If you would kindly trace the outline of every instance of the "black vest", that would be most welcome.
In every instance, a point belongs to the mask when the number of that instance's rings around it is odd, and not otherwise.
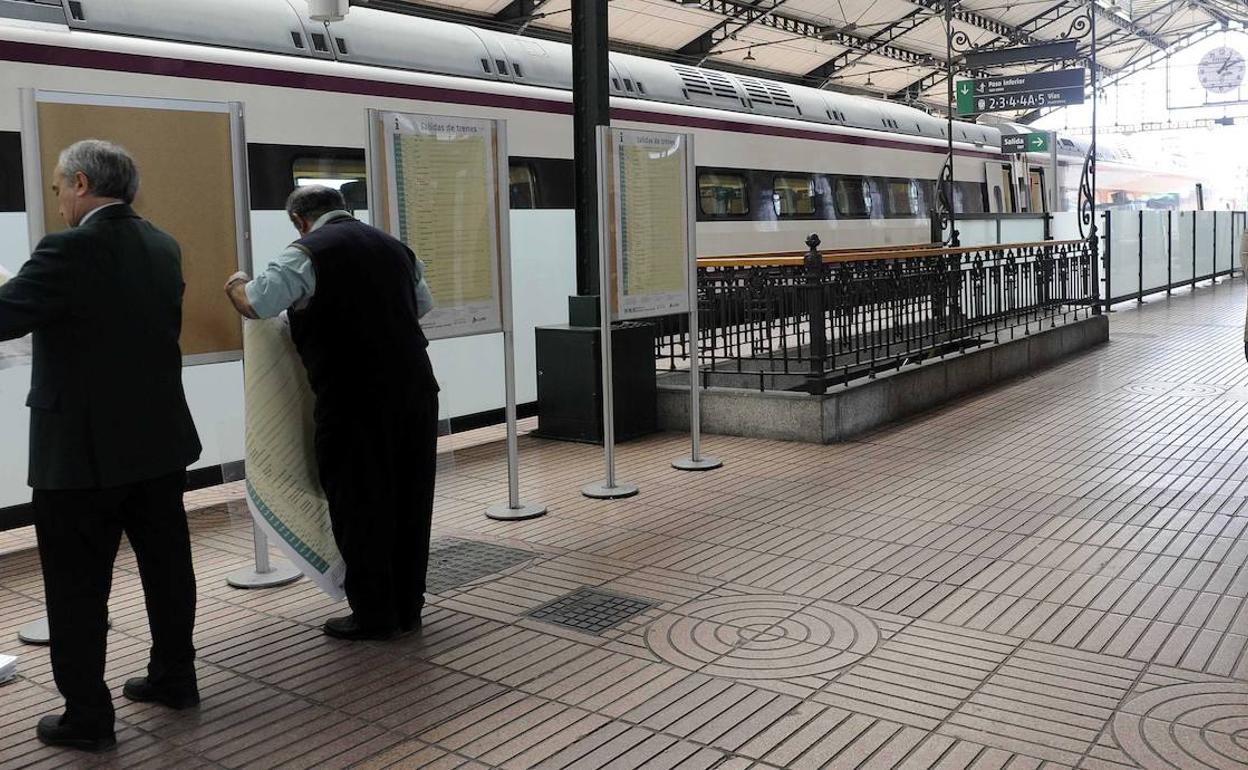
[[[329,222],[294,243],[309,254],[316,274],[315,293],[303,309],[289,311],[292,337],[307,370],[311,387],[317,398],[316,411],[317,420],[351,420],[360,410],[383,409],[438,391],[426,350],[428,343],[420,327],[415,294],[415,265],[413,253],[401,242],[382,231],[346,216]]]

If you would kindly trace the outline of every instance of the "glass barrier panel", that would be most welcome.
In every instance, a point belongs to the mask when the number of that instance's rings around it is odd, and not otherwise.
[[[1196,243],[1197,247],[1196,264],[1196,275],[1198,279],[1206,278],[1212,275],[1214,264],[1213,254],[1214,242],[1214,212],[1210,211],[1195,211],[1196,221]]]
[[[1109,213],[1109,275],[1111,300],[1135,295],[1140,291],[1138,248],[1140,232],[1138,212],[1132,211],[1115,211]]]
[[[1001,243],[1019,243],[1044,241],[1044,223],[1042,219],[1009,219],[1001,221]]]
[[[1178,284],[1190,281],[1193,276],[1193,228],[1194,212],[1172,211],[1171,236],[1172,247],[1171,256],[1171,275],[1172,283]]]
[[[1081,238],[1078,221],[1078,211],[1064,211],[1054,214],[1052,226],[1052,239],[1057,240],[1077,240]]]
[[[1167,211],[1141,211],[1143,222],[1142,232],[1143,244],[1143,291],[1165,290],[1168,282]]]
[[[1215,264],[1217,272],[1225,272],[1232,267],[1234,248],[1234,241],[1232,227],[1233,212],[1227,211],[1215,212],[1216,251],[1215,258]]]
[[[955,226],[959,233],[959,240],[960,246],[966,248],[997,244],[997,222],[989,220],[956,220]]]

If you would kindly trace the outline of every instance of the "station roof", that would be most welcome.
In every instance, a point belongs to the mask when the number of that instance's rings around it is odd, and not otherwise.
[[[612,48],[686,63],[892,99],[943,113],[947,102],[945,0],[609,0]],[[1248,27],[1248,4],[1241,0],[950,0],[958,44],[954,52],[955,64],[966,51],[1038,44],[1063,38],[1077,39],[1079,58],[1086,58],[1091,50],[1090,13],[1096,13],[1097,65],[1105,86],[1225,29]],[[352,0],[357,5],[437,16],[514,32],[566,40],[570,37],[571,0]],[[984,68],[973,74],[1005,74],[1061,68],[1070,62]]]

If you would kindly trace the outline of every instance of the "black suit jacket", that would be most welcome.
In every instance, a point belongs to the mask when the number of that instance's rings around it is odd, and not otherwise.
[[[29,484],[36,489],[83,489],[109,487],[155,478],[186,467],[198,458],[201,447],[183,392],[179,343],[183,289],[180,248],[173,238],[138,216],[129,206],[117,205],[98,210],[83,226],[44,237],[19,273],[0,287],[0,341],[34,333],[32,387],[26,404],[31,408]]]

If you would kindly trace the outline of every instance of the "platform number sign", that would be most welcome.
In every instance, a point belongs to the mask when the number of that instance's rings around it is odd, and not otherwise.
[[[1085,72],[1082,68],[1010,76],[996,76],[980,79],[959,81],[955,87],[957,113],[964,116],[990,112],[1007,112],[1031,110],[1048,107],[1056,107],[1083,103]]]

